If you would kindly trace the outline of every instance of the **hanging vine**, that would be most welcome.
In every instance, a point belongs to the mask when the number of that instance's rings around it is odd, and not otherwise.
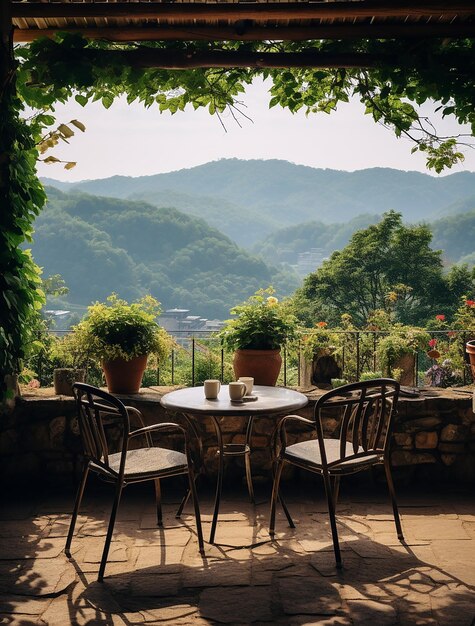
[[[32,340],[33,319],[45,300],[40,287],[39,269],[33,261],[30,252],[22,249],[20,245],[31,240],[34,219],[38,215],[46,200],[44,190],[36,175],[36,162],[38,155],[35,136],[35,125],[31,126],[19,116],[23,105],[15,90],[14,68],[10,69],[1,88],[2,115],[0,119],[0,207],[0,293],[0,401],[4,401],[15,390],[8,387],[5,375],[18,373],[21,359]]]
[[[220,49],[247,52],[298,52],[304,50],[317,53],[362,53],[380,60],[372,69],[270,69],[256,68],[167,70],[143,68],[132,62],[134,51],[157,48],[173,53],[189,55],[215,49],[214,43],[148,42],[140,45],[87,41],[78,35],[60,34],[53,39],[39,39],[15,50],[18,68],[12,67],[4,74],[7,78],[0,88],[2,111],[0,118],[0,205],[7,209],[0,212],[0,400],[5,398],[5,374],[18,372],[21,360],[32,340],[32,321],[45,299],[40,287],[39,270],[22,244],[31,240],[34,220],[47,200],[36,174],[36,163],[48,137],[55,134],[54,104],[73,98],[83,106],[92,101],[100,101],[107,109],[119,95],[125,95],[129,104],[135,100],[173,114],[190,106],[196,109],[202,107],[219,116],[227,109],[238,122],[243,110],[238,99],[256,75],[271,79],[269,106],[279,105],[295,112],[301,109],[309,113],[334,111],[339,103],[358,97],[374,120],[413,143],[412,150],[427,154],[427,166],[439,172],[464,159],[460,146],[470,145],[475,133],[475,45],[472,39],[417,41],[306,42],[302,43],[265,42],[246,43],[230,42],[220,45]],[[471,131],[467,136],[445,137],[439,135],[429,119],[419,115],[416,107],[428,101],[438,102],[442,117],[453,116],[462,124],[470,124]],[[24,117],[24,106],[32,107],[36,112],[28,121]],[[11,55],[2,48],[2,64],[10,64]]]

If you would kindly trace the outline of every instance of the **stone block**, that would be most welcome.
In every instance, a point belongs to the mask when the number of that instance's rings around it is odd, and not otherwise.
[[[234,432],[238,432],[242,430],[244,421],[243,418],[237,416],[235,417],[227,417],[221,420],[221,429],[223,433]]]
[[[24,448],[28,450],[44,450],[50,448],[50,444],[49,427],[48,423],[41,423],[33,425],[25,429],[21,436]]]
[[[396,445],[401,448],[407,449],[411,449],[413,446],[413,438],[411,434],[407,433],[393,433],[393,439]]]
[[[465,441],[468,435],[468,429],[467,425],[461,424],[448,424],[441,430],[440,440],[446,442]]]
[[[453,454],[441,454],[441,459],[444,465],[448,466],[453,465],[457,458],[457,455]]]
[[[433,431],[429,432],[426,431],[416,432],[415,439],[415,445],[417,449],[433,449],[437,447],[438,441],[438,436],[437,432]]]
[[[465,450],[465,443],[449,443],[441,442],[439,445],[439,449],[441,453],[458,454],[463,454]]]
[[[403,426],[403,430],[406,432],[417,432],[435,429],[438,425],[439,427],[442,423],[442,419],[437,416],[429,416],[420,418],[406,421]]]
[[[254,421],[253,428],[253,432],[259,435],[271,435],[275,428],[277,424],[277,420],[275,420],[263,417],[259,417]]]
[[[69,423],[69,428],[71,433],[75,436],[79,437],[80,435],[79,425],[77,417],[76,416],[70,420]]]
[[[66,422],[66,418],[63,416],[57,416],[51,420],[49,425],[50,443],[53,448],[61,447],[63,443],[65,431]]]
[[[394,467],[401,466],[412,465],[430,463],[436,463],[436,459],[434,455],[430,453],[424,452],[415,452],[403,450],[394,450],[391,455],[391,465],[396,466]]]
[[[0,455],[11,454],[15,452],[18,448],[18,433],[15,429],[10,429],[0,433]]]

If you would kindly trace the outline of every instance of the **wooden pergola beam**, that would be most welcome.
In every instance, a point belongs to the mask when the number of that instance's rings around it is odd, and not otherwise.
[[[232,51],[204,51],[182,52],[172,51],[150,48],[142,48],[137,50],[123,51],[102,51],[104,60],[116,63],[123,63],[134,68],[142,68],[176,70],[195,68],[235,68],[239,67],[258,68],[372,68],[383,59],[380,55],[362,54],[336,54],[315,52],[311,50],[295,53],[252,52]],[[92,58],[96,51],[85,49],[79,52],[76,60]]]
[[[67,3],[63,2],[48,3],[40,2],[11,2],[12,18],[105,18],[142,19],[191,20],[248,19],[267,20],[359,18],[368,17],[382,18],[411,16],[415,17],[444,16],[471,16],[475,11],[473,0],[443,1],[417,0],[400,0],[396,3],[392,0],[365,0],[361,1],[291,3],[287,2],[194,3],[174,3],[82,2]]]
[[[52,37],[58,32],[77,33],[88,39],[95,40],[99,39],[119,42],[180,40],[185,41],[252,41],[275,40],[289,41],[359,39],[379,38],[383,39],[402,38],[427,38],[431,37],[442,38],[475,37],[475,22],[434,23],[422,24],[406,23],[390,24],[359,24],[264,27],[238,22],[231,26],[190,26],[124,27],[66,28],[28,29],[14,29],[14,41],[26,43],[41,37]]]

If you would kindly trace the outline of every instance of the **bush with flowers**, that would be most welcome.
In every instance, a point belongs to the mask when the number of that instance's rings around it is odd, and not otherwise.
[[[454,319],[454,327],[463,330],[475,335],[475,300],[471,299],[468,299],[464,297],[460,305],[455,314]]]
[[[315,325],[309,332],[304,335],[302,339],[303,353],[304,357],[311,362],[315,357],[326,356],[336,356],[341,352],[343,335],[333,329],[329,329],[326,321],[318,321]]]
[[[475,338],[475,301],[463,297],[459,307],[456,311],[452,325],[448,322],[444,314],[438,314],[426,324],[433,336],[429,342],[427,354],[432,360],[432,364],[425,373],[428,383],[432,386],[446,387],[464,383],[464,370],[467,366],[465,359],[465,341]]]
[[[219,333],[223,346],[231,350],[271,350],[280,348],[285,342],[294,338],[296,333],[297,321],[291,310],[289,302],[279,302],[274,295],[275,291],[271,286],[266,289],[260,289],[245,302],[232,308],[229,312],[236,317],[226,321],[226,325]]]

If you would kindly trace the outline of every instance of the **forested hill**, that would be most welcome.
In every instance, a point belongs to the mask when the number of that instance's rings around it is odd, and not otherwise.
[[[165,308],[176,307],[189,309],[201,316],[224,319],[229,316],[229,308],[246,298],[259,288],[274,284],[280,296],[292,293],[298,284],[296,276],[289,271],[279,271],[243,250],[222,233],[210,227],[205,221],[170,208],[159,209],[145,203],[98,197],[81,193],[66,194],[48,187],[48,204],[35,223],[33,253],[35,260],[44,270],[44,275],[61,274],[70,290],[68,300],[73,303],[86,305],[95,300],[102,300],[113,291],[127,299],[133,299],[145,293],[150,293],[159,299]]]
[[[328,258],[333,251],[341,249],[346,246],[354,232],[377,222],[380,217],[373,215],[361,215],[345,224],[329,224],[313,221],[279,229],[254,246],[254,252],[262,257],[266,262],[296,264],[299,253],[313,249],[317,249],[320,253],[321,258]],[[448,265],[456,263],[467,263],[475,266],[475,203],[474,210],[433,221],[425,221],[433,234],[431,248],[437,250],[442,250],[444,262]]]
[[[325,223],[346,222],[361,214],[381,214],[390,209],[400,211],[406,221],[431,220],[435,217],[453,214],[458,206],[465,205],[470,197],[475,195],[475,173],[465,172],[438,177],[416,172],[407,172],[385,168],[375,168],[349,172],[327,169],[317,169],[278,160],[252,160],[224,159],[196,167],[158,175],[137,177],[120,176],[65,185],[49,179],[44,181],[61,189],[74,189],[104,196],[144,200],[156,206],[174,206],[184,212],[202,217],[239,243],[250,246],[279,227],[311,221],[320,221]],[[242,217],[244,222],[252,221],[252,228],[245,231],[234,228],[234,219],[238,216]]]

